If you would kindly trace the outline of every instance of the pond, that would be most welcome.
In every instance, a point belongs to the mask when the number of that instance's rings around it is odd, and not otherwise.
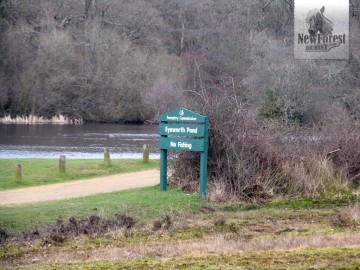
[[[95,159],[103,159],[103,148],[108,148],[110,152],[111,158],[142,158],[142,149],[144,144],[148,144],[150,148],[150,158],[159,158],[158,139],[158,126],[150,125],[131,125],[109,124],[60,125],[28,125],[0,124],[0,158],[57,158],[61,155],[65,155],[68,158]]]

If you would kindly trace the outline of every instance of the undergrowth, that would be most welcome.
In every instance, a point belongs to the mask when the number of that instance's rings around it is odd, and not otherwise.
[[[192,106],[194,110],[201,114],[209,117],[209,142],[208,165],[209,196],[216,201],[223,201],[222,195],[233,195],[241,199],[256,203],[262,203],[279,196],[310,198],[326,197],[330,199],[335,193],[346,193],[359,186],[360,180],[360,127],[358,122],[342,110],[338,108],[338,116],[313,126],[296,123],[280,118],[276,120],[263,118],[252,106],[251,102],[241,89],[235,89],[233,84],[225,84],[220,87],[204,88],[200,85],[198,90],[192,92],[193,98]],[[184,190],[198,191],[198,185],[200,161],[199,154],[190,152],[182,152],[173,159],[173,173],[171,181]]]

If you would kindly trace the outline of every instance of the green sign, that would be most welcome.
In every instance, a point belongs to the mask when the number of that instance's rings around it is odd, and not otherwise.
[[[200,137],[204,137],[205,132],[204,125],[199,125],[179,124],[170,124],[160,123],[160,135],[171,136],[189,136]]]
[[[161,137],[160,140],[160,149],[176,150],[191,151],[200,152],[204,151],[204,139],[199,139],[179,138],[173,138]]]
[[[179,108],[179,109],[160,115],[160,119],[159,132],[160,136],[159,143],[161,156],[160,165],[160,189],[164,191],[167,187],[167,150],[184,151],[191,151],[200,152],[200,196],[206,196],[207,178],[208,141],[208,118],[199,114],[183,108]]]
[[[160,122],[174,122],[193,123],[205,123],[207,117],[201,115],[193,112],[189,110],[183,108],[179,108],[179,109],[160,115]]]

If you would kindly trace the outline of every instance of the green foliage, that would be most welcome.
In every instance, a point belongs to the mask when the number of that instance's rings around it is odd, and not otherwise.
[[[263,93],[260,99],[260,114],[265,117],[268,118],[273,119],[277,119],[284,115],[284,112],[282,102],[278,92],[275,90],[267,88]]]
[[[1,172],[0,179],[0,190],[49,184],[57,183],[109,175],[158,168],[158,160],[152,160],[148,163],[144,163],[139,159],[124,159],[112,160],[111,166],[106,166],[103,160],[99,160],[83,159],[84,160],[70,159],[66,159],[66,173],[59,173],[59,160],[55,159],[0,159],[0,168]],[[22,164],[22,182],[15,182],[15,164]]]
[[[339,206],[347,205],[355,203],[358,199],[355,193],[346,193],[344,192],[339,194],[335,197],[321,197],[313,199],[304,199],[306,198],[298,199],[293,198],[287,199],[280,199],[280,198],[273,200],[266,204],[266,207],[278,209],[302,209],[306,208],[310,209],[333,208]]]
[[[259,109],[260,115],[266,118],[271,119],[279,119],[284,117],[291,122],[298,123],[303,123],[304,119],[304,114],[300,106],[296,100],[296,98],[292,98],[288,93],[284,94],[276,87],[268,88],[261,94],[259,104]]]
[[[300,110],[295,109],[295,110],[290,111],[290,113],[288,113],[288,117],[292,122],[299,123],[303,123],[304,121],[304,113]]]

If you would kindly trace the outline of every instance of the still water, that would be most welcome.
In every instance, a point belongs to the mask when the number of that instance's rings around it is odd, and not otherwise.
[[[109,148],[111,158],[142,158],[142,149],[144,144],[148,144],[150,148],[150,158],[159,158],[158,141],[158,126],[146,125],[95,124],[73,125],[12,125],[0,124],[0,158],[57,158],[61,155],[65,155],[68,158],[89,158],[87,159],[103,158],[103,148]]]

